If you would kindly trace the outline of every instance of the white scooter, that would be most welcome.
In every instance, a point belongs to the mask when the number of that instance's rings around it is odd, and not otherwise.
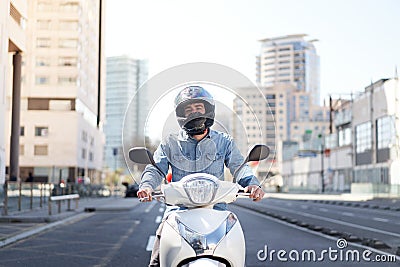
[[[169,205],[173,205],[187,208],[170,214],[167,218],[161,234],[160,247],[160,267],[180,266],[185,267],[190,266],[194,267],[199,266],[203,267],[212,266],[241,267],[245,266],[245,242],[242,229],[236,215],[229,211],[223,211],[212,209],[216,203],[230,203],[235,201],[238,196],[249,196],[249,193],[239,193],[244,190],[239,184],[220,180],[215,176],[204,173],[195,173],[184,177],[179,181],[161,185],[161,193],[155,193],[153,197],[162,201]],[[153,164],[156,168],[151,152],[144,148],[132,148],[129,152],[129,158],[136,163],[147,164]],[[242,168],[248,161],[257,161],[267,158],[269,154],[269,148],[264,145],[255,145],[250,151],[242,164],[235,172]]]

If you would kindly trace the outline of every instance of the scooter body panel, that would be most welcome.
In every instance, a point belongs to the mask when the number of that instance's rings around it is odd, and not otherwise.
[[[242,229],[238,220],[236,218],[234,224],[229,229],[226,233],[226,225],[225,221],[233,215],[231,211],[222,211],[206,208],[195,208],[171,213],[166,220],[161,234],[160,253],[160,263],[162,267],[167,266],[176,266],[183,261],[189,258],[212,257],[217,257],[225,259],[234,267],[238,266],[243,267],[245,260],[245,243]],[[178,224],[185,226],[185,229],[189,229],[208,238],[207,242],[210,242],[210,249],[203,252],[196,251],[181,234]]]

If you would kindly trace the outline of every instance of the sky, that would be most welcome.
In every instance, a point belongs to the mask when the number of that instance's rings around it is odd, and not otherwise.
[[[140,59],[147,59],[149,63],[149,78],[160,72],[177,65],[193,62],[208,62],[222,64],[238,71],[247,76],[251,81],[255,81],[255,57],[259,52],[261,39],[301,33],[307,34],[306,40],[319,39],[315,44],[320,61],[321,99],[329,95],[346,94],[357,91],[361,91],[373,81],[394,76],[396,67],[400,64],[400,0],[337,0],[333,1],[315,0],[204,0],[200,1],[182,0],[108,0],[106,4],[105,49],[106,56],[126,55]]]

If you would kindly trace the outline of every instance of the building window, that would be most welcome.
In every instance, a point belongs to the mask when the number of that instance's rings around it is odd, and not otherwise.
[[[49,155],[48,154],[48,146],[46,145],[34,145],[34,155],[43,156]]]
[[[63,85],[75,85],[77,82],[77,78],[75,77],[58,77],[58,84]]]
[[[93,152],[89,152],[89,161],[93,161],[94,157],[93,156]]]
[[[68,1],[70,2],[66,2],[60,5],[60,11],[79,11],[79,3],[76,1]]]
[[[86,159],[86,150],[84,147],[81,151],[81,157],[82,159]]]
[[[341,146],[350,145],[352,140],[351,129],[352,128],[347,128],[339,130],[338,135],[339,148]]]
[[[37,67],[50,66],[50,59],[45,57],[40,57],[36,58],[36,64],[35,64]]]
[[[78,25],[79,27],[78,21],[70,20],[63,20],[65,21],[60,21],[59,28],[61,30],[74,30],[74,31],[78,30]]]
[[[49,83],[49,78],[45,76],[36,76],[35,79],[35,84],[38,85],[44,85]]]
[[[87,142],[88,138],[88,135],[86,131],[82,131],[82,141]]]
[[[24,126],[20,126],[20,136],[24,136],[25,134],[25,130]]]
[[[37,48],[50,48],[51,41],[50,38],[37,38],[36,45]]]
[[[37,23],[37,29],[42,30],[49,30],[50,28],[50,22],[52,21],[48,20],[38,20]]]
[[[371,122],[367,122],[356,126],[356,153],[362,153],[370,151],[371,149]]]
[[[264,97],[266,97],[266,99],[275,99],[276,98],[275,94],[268,94]]]
[[[78,40],[76,39],[62,39],[60,40],[59,41],[59,48],[77,48],[78,46]]]
[[[24,146],[22,143],[19,147],[19,154],[20,156],[24,156]]]
[[[42,1],[37,4],[37,11],[43,11],[48,12],[52,11],[52,6],[50,1]]]
[[[59,66],[77,66],[77,63],[78,61],[76,57],[60,57],[59,60]]]
[[[35,127],[35,136],[48,136],[48,127]]]
[[[394,142],[393,141],[395,136],[395,130],[394,121],[393,117],[389,116],[387,116],[377,120],[377,147],[378,149],[389,148],[390,144]]]

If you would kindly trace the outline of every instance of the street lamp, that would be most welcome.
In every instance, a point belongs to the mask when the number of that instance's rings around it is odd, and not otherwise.
[[[319,134],[318,137],[321,141],[321,148],[320,152],[321,156],[321,191],[323,194],[325,190],[324,177],[324,153],[325,147],[324,136],[321,134]]]

